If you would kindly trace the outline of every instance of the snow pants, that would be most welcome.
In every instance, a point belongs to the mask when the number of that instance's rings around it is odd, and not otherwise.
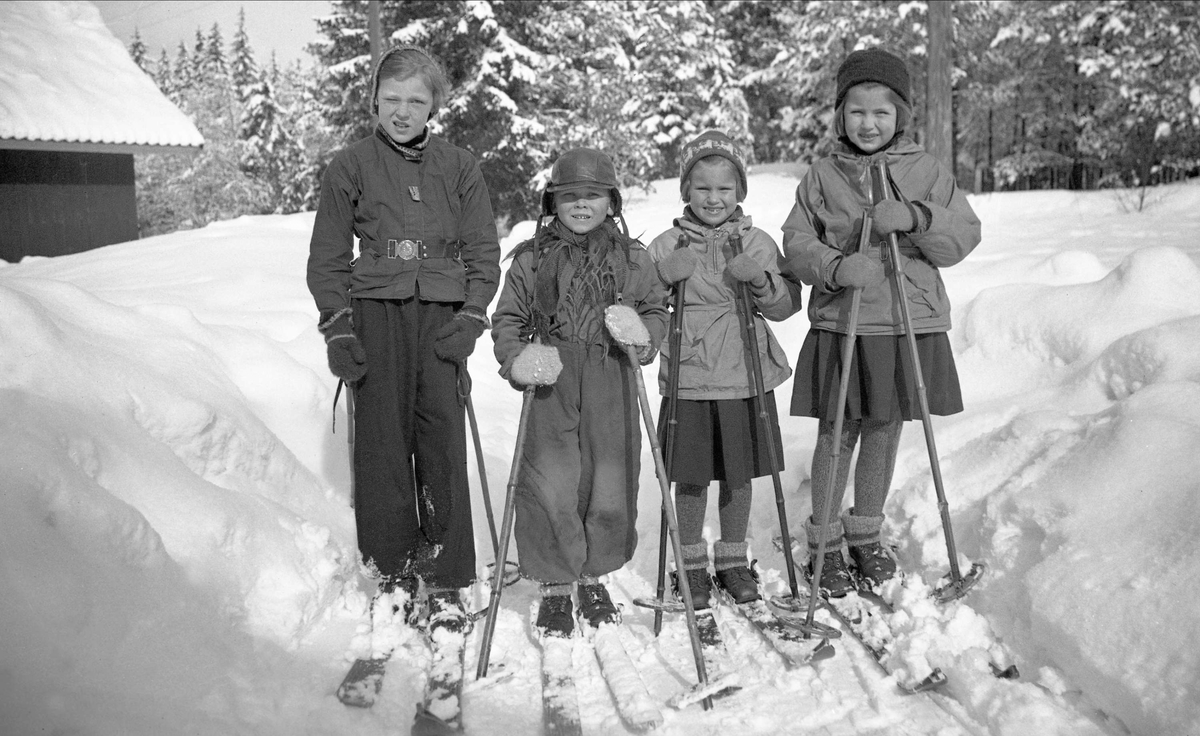
[[[596,345],[558,343],[563,368],[555,384],[537,389],[531,409],[516,491],[515,535],[522,575],[544,584],[573,583],[582,576],[599,576],[618,569],[631,560],[636,546],[636,519],[641,437],[639,406],[634,372],[623,352]]]
[[[367,353],[367,373],[355,388],[355,432],[354,455],[355,509],[359,548],[365,563],[389,578],[420,576],[430,585],[447,589],[469,586],[475,576],[475,554],[467,471],[464,407],[458,396],[458,365],[435,357],[432,345],[436,331],[453,317],[455,304],[406,300],[353,299],[355,330]]]

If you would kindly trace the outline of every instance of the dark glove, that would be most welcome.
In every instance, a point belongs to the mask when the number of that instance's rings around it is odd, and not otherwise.
[[[855,253],[842,259],[835,268],[832,280],[837,286],[844,288],[865,288],[873,286],[881,282],[884,278],[884,271],[882,265],[862,253]]]
[[[349,307],[335,312],[323,312],[319,329],[324,335],[327,346],[327,358],[331,373],[346,383],[355,383],[367,373],[366,352],[353,330],[352,313]]]
[[[687,279],[693,274],[700,261],[699,255],[686,246],[671,252],[658,263],[658,269],[660,277],[666,284],[673,284]]]
[[[452,362],[463,362],[473,351],[478,337],[490,326],[487,317],[475,307],[464,307],[458,311],[452,319],[440,328],[436,334],[433,349],[438,358]]]
[[[881,236],[885,236],[891,233],[905,233],[912,232],[918,224],[915,220],[913,209],[900,201],[892,200],[884,200],[875,205],[871,214],[873,232]]]
[[[752,256],[744,252],[735,257],[726,265],[726,270],[732,278],[740,282],[745,282],[756,288],[764,288],[767,284],[767,276],[765,271],[762,267]]]

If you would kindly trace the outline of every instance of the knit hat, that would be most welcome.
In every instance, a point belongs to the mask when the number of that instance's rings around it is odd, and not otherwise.
[[[858,84],[866,82],[874,82],[882,84],[893,90],[907,104],[911,105],[911,88],[909,74],[904,61],[896,56],[880,48],[871,48],[851,53],[840,66],[837,72],[837,92],[835,102],[835,108],[841,105],[849,89]]]
[[[744,198],[748,190],[746,162],[743,153],[729,136],[717,130],[709,130],[702,133],[684,145],[680,154],[680,176],[681,196],[686,200],[688,196],[687,189],[688,179],[692,169],[699,160],[711,156],[718,156],[726,159],[733,164],[737,172],[740,187],[738,201]]]

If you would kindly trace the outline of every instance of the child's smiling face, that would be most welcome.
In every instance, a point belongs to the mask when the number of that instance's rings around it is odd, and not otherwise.
[[[726,221],[734,212],[737,206],[737,173],[732,164],[720,157],[713,160],[701,160],[694,165],[689,175],[688,194],[688,204],[694,214],[707,225],[716,226]]]
[[[888,87],[873,83],[864,83],[852,87],[847,92],[844,103],[844,126],[848,137],[852,143],[865,153],[873,153],[887,144],[895,136],[897,121],[897,112],[895,104],[891,100],[891,92]]]
[[[432,109],[433,95],[426,83],[417,75],[403,79],[388,78],[380,80],[378,92],[378,122],[392,139],[400,144],[405,144],[419,136],[426,126]]]
[[[554,193],[555,212],[556,218],[575,234],[584,234],[600,226],[608,215],[612,215],[611,200],[608,191],[599,187],[585,187]]]

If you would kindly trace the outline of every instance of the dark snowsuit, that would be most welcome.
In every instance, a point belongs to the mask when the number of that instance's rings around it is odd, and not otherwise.
[[[419,576],[437,587],[464,587],[475,578],[475,559],[467,476],[463,406],[457,393],[459,366],[435,357],[432,346],[435,333],[466,305],[485,313],[499,283],[499,246],[487,188],[473,156],[432,134],[418,161],[404,156],[379,128],[374,134],[338,152],[325,173],[310,248],[307,283],[322,314],[352,306],[355,332],[367,353],[367,374],[356,384],[355,505],[359,548],[365,563],[388,578]],[[360,238],[360,257],[353,259],[353,236]]]
[[[573,236],[556,222],[541,231],[542,245],[536,266],[541,299],[548,279],[552,293],[542,340],[557,348],[564,367],[553,385],[539,388],[531,410],[517,490],[515,536],[523,575],[542,583],[572,583],[584,576],[595,577],[617,570],[631,559],[636,545],[636,511],[641,445],[640,414],[634,372],[623,349],[613,343],[604,326],[603,308],[619,300],[639,313],[656,346],[665,334],[667,317],[663,287],[646,250],[638,243],[624,238],[611,219],[587,237]],[[493,337],[501,375],[509,378],[512,364],[536,331],[534,252],[527,241],[517,249],[493,317]],[[611,246],[607,257],[595,260],[589,257],[605,239]],[[603,273],[626,274],[609,289],[603,288]],[[598,283],[602,290],[599,304],[587,297]]]

